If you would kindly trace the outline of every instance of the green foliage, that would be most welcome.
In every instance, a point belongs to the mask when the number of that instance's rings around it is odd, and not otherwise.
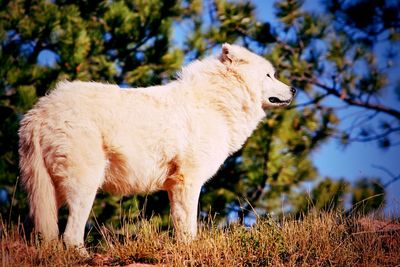
[[[311,140],[308,135],[316,130],[313,123],[304,124],[298,129],[293,127],[293,118],[298,114],[294,109],[286,112],[282,111],[269,114],[268,119],[260,125],[259,129],[251,136],[243,150],[241,167],[243,172],[242,179],[247,192],[244,196],[250,201],[252,205],[257,207],[261,206],[268,212],[274,211],[279,213],[281,206],[281,198],[282,194],[291,195],[303,182],[312,180],[317,177],[317,173],[310,160],[308,152],[311,146],[315,146],[318,144],[311,144]],[[258,191],[253,188],[263,188],[262,196],[256,197]],[[265,186],[268,190],[264,189]]]
[[[358,180],[355,184],[353,191],[352,198],[352,202],[355,212],[359,212],[365,214],[378,209],[384,205],[385,201],[385,191],[383,186],[378,178],[365,178],[365,177]]]
[[[345,194],[349,192],[350,186],[348,182],[343,179],[337,180],[333,180],[328,177],[321,181],[312,189],[310,193],[306,192],[302,192],[296,196],[295,194],[293,200],[296,206],[296,215],[307,214],[310,210],[327,211],[339,210],[341,211],[345,209]]]
[[[321,182],[314,188],[313,188],[311,196],[314,204],[317,209],[322,210],[327,210],[336,209],[340,207],[343,208],[344,206],[344,194],[348,187],[348,183],[342,179],[338,181],[333,181],[328,178]]]

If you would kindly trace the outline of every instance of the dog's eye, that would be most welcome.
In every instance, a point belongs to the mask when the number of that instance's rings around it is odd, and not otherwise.
[[[270,78],[271,78],[271,75],[268,73],[266,76]]]

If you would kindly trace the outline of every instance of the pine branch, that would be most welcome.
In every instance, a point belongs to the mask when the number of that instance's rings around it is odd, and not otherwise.
[[[361,107],[372,110],[378,111],[394,117],[399,120],[400,120],[400,111],[383,105],[371,103],[353,99],[351,97],[341,94],[340,91],[332,87],[330,87],[318,81],[314,78],[310,78],[302,77],[301,78],[297,78],[297,80],[310,83],[322,89],[329,95],[331,95],[341,99],[341,100],[350,105],[355,106]]]
[[[391,180],[390,180],[382,185],[385,189],[386,188],[393,183],[399,180],[400,180],[400,175],[395,175],[386,168],[382,166],[378,165],[372,165],[372,167],[373,167],[380,170],[384,172],[391,177]]]
[[[397,128],[392,128],[387,130],[383,132],[382,133],[367,137],[360,137],[348,138],[347,141],[352,142],[369,142],[373,141],[380,140],[390,135],[391,133],[398,132],[400,131],[400,127],[395,127]],[[336,137],[341,139],[341,137],[340,136],[336,136]]]
[[[323,89],[330,94],[342,99],[345,102],[351,105],[356,106],[362,107],[373,110],[381,112],[392,116],[400,120],[400,111],[378,104],[376,104],[355,100],[349,97],[345,97],[336,90],[314,80],[313,84]]]
[[[331,94],[327,93],[325,93],[325,94],[318,96],[311,100],[307,102],[301,103],[295,105],[291,105],[286,109],[294,109],[300,107],[311,106],[309,105],[319,104],[319,102]]]

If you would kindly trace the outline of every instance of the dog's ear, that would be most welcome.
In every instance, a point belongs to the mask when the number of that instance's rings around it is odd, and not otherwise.
[[[222,46],[221,56],[220,54],[219,59],[222,63],[227,64],[231,64],[233,62],[234,58],[230,44],[226,43],[225,42]]]
[[[248,61],[242,58],[237,48],[236,46],[236,48],[227,43],[225,43],[222,45],[222,49],[220,57],[219,55],[219,60],[224,64],[228,65],[233,64],[239,65],[241,64],[248,63]]]

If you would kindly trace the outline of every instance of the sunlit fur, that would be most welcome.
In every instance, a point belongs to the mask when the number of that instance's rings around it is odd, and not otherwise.
[[[172,216],[178,237],[186,239],[196,236],[196,220],[198,200],[201,186],[213,176],[227,157],[240,148],[265,115],[263,108],[275,105],[267,100],[271,96],[287,101],[293,97],[289,87],[275,79],[269,78],[267,74],[273,77],[274,69],[268,61],[239,46],[224,44],[220,55],[191,63],[181,71],[177,80],[165,85],[133,89],[122,89],[115,85],[90,82],[60,82],[53,91],[39,101],[23,118],[20,129],[20,165],[22,181],[29,195],[30,213],[34,220],[36,230],[41,233],[46,240],[58,238],[57,210],[65,202],[69,209],[68,221],[63,238],[68,245],[82,246],[85,225],[97,191],[101,190],[123,195],[152,192],[158,190],[167,190],[170,198]]]

